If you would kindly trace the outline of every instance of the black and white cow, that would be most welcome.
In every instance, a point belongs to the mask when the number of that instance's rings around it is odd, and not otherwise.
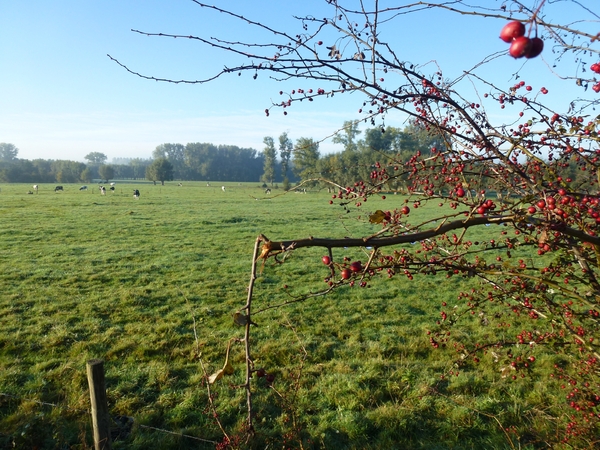
[[[135,199],[139,199],[140,195],[140,193],[138,189],[134,189],[133,192],[133,196]]]
[[[84,185],[80,187],[79,190],[82,191],[87,190],[88,188],[88,186]]]
[[[104,186],[99,186],[99,188],[101,195],[105,195],[106,194],[106,190]]]
[[[33,185],[33,188],[36,193],[38,192],[39,185],[38,187],[37,183],[36,185]]]
[[[54,190],[56,192],[60,191],[64,191],[63,186],[61,185],[57,186],[56,186]]]

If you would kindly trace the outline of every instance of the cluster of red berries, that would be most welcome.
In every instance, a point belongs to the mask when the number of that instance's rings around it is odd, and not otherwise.
[[[485,215],[488,211],[489,210],[493,210],[496,208],[496,204],[490,199],[488,199],[480,205],[477,209],[476,212],[481,215]]]
[[[590,66],[590,70],[598,74],[600,74],[600,63],[595,63]],[[596,93],[600,93],[600,81],[592,86],[592,88]]]
[[[510,43],[509,54],[515,58],[522,58],[520,57],[532,58],[536,57],[542,52],[544,45],[543,40],[537,37],[531,38],[525,36],[525,28],[524,24],[518,21],[511,21],[501,29],[500,37],[505,43]]]
[[[349,268],[346,268],[341,271],[341,275],[342,279],[347,279],[351,278],[352,274],[358,273],[362,271],[363,269],[362,265],[360,261],[355,261],[350,264]]]
[[[264,368],[260,368],[255,371],[255,373],[258,378],[263,378],[263,376],[270,385],[275,379],[275,375],[266,372]]]

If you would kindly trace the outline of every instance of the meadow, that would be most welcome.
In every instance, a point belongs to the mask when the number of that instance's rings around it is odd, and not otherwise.
[[[104,359],[110,413],[132,417],[135,425],[112,443],[115,449],[181,449],[212,448],[224,439],[213,413],[232,439],[244,428],[246,392],[236,387],[244,382],[243,346],[233,341],[231,356],[236,373],[212,385],[211,410],[205,376],[222,367],[229,340],[243,337],[243,329],[233,324],[232,314],[245,304],[255,239],[261,233],[274,240],[297,238],[359,236],[377,231],[379,226],[366,223],[329,202],[330,193],[314,190],[302,195],[274,189],[269,199],[258,184],[227,184],[224,193],[216,183],[129,184],[117,181],[116,190],[101,196],[96,186],[80,192],[77,185],[65,185],[65,192],[53,192],[54,185],[40,185],[38,193],[28,194],[29,184],[0,184],[0,448],[89,449],[92,441],[85,363],[92,358]],[[255,364],[276,376],[272,386],[255,378],[256,438],[241,447],[361,449],[392,448],[545,448],[544,436],[552,433],[554,417],[548,406],[556,401],[550,384],[541,375],[513,381],[503,375],[501,359],[463,368],[458,375],[441,379],[440,374],[453,370],[456,354],[433,350],[426,333],[439,317],[441,302],[455,302],[458,291],[468,287],[468,279],[439,277],[376,279],[366,288],[344,286],[333,293],[256,314],[252,340]],[[312,248],[294,251],[282,265],[268,260],[256,281],[254,307],[260,309],[324,288],[327,269],[321,262],[324,249]],[[459,330],[469,340],[504,331],[481,327],[476,320]],[[387,200],[369,199],[364,212],[397,207],[404,198],[390,195]],[[363,249],[334,250],[334,258],[367,259]],[[415,221],[432,213],[424,208],[414,211]],[[132,188],[140,189],[140,200],[132,197]]]

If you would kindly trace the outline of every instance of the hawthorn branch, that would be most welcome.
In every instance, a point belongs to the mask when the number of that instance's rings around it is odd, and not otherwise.
[[[247,300],[246,304],[243,308],[246,312],[247,319],[246,319],[244,340],[246,360],[246,376],[245,385],[247,401],[247,410],[248,414],[247,419],[248,430],[251,435],[254,431],[253,422],[252,392],[251,385],[251,380],[253,369],[253,363],[251,355],[250,334],[250,328],[252,323],[251,318],[251,312],[253,293],[254,284],[257,277],[256,272],[256,264],[258,257],[260,245],[262,241],[262,236],[259,236],[255,242],[251,269],[250,280],[248,288]]]
[[[318,238],[312,237],[295,240],[271,241],[266,236],[260,235],[263,243],[260,258],[266,259],[273,253],[292,248],[296,249],[307,247],[323,247],[327,248],[360,247],[368,246],[376,248],[386,247],[426,240],[446,233],[450,231],[485,225],[510,223],[515,224],[526,222],[539,225],[544,224],[542,220],[517,214],[509,215],[489,215],[478,217],[471,217],[466,220],[458,220],[446,223],[432,229],[394,236],[376,236],[365,238]],[[587,234],[580,230],[565,226],[559,230],[564,234],[594,245],[600,245],[600,237]]]

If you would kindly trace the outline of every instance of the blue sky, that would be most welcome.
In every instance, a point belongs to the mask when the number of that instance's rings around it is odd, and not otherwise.
[[[344,121],[359,118],[357,112],[363,100],[355,95],[294,105],[287,116],[275,109],[268,118],[264,113],[281,89],[291,88],[300,83],[278,83],[263,75],[254,81],[250,74],[232,75],[204,85],[169,84],[145,80],[130,74],[108,58],[108,53],[138,72],[159,77],[178,79],[197,79],[210,75],[231,61],[229,56],[189,40],[141,36],[130,30],[253,40],[262,40],[264,36],[227,19],[224,15],[204,10],[189,0],[31,0],[27,1],[2,1],[0,7],[0,142],[9,142],[19,147],[19,158],[69,159],[83,161],[86,154],[93,151],[105,153],[110,160],[115,157],[150,157],[154,148],[161,143],[209,142],[261,149],[264,136],[278,137],[284,130],[293,139],[309,137],[319,140],[331,135]],[[505,21],[459,16],[439,11],[402,16],[386,26],[383,34],[405,60],[424,65],[426,71],[435,71],[435,63],[442,68],[446,77],[453,78],[488,55],[508,48],[497,36]],[[331,11],[324,0],[218,0],[218,5],[277,28],[300,29],[292,15],[331,16]],[[559,83],[543,57],[525,63],[503,55],[482,70],[505,88],[512,84],[511,75],[520,69],[524,79],[533,76],[536,90],[543,85],[551,90]],[[326,140],[320,145],[323,153],[342,149]],[[403,126],[403,118],[389,117],[387,125]],[[576,95],[560,87],[563,102]],[[379,5],[404,3],[381,0]],[[553,10],[564,14],[559,3]]]

